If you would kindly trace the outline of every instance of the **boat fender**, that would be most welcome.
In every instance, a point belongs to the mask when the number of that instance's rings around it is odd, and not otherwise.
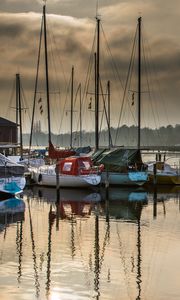
[[[100,164],[99,166],[99,170],[100,172],[104,171],[105,167],[104,169],[104,164]]]
[[[41,182],[42,180],[42,174],[40,173],[38,177],[38,182]]]

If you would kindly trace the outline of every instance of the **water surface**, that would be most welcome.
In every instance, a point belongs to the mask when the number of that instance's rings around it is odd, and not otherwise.
[[[108,192],[102,189],[100,191],[64,189],[60,190],[60,198],[56,199],[56,189],[37,188],[26,190],[21,202],[11,208],[7,206],[0,208],[0,278],[1,300],[31,300],[35,299],[50,300],[82,300],[94,299],[107,300],[133,300],[137,299],[156,300],[169,300],[180,299],[180,287],[179,283],[180,271],[179,251],[180,247],[180,187],[172,187],[158,188],[157,190],[140,188],[110,188]]]

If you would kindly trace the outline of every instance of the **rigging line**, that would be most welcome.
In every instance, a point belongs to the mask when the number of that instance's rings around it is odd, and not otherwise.
[[[112,137],[110,131],[110,119],[109,121],[108,116],[106,108],[106,103],[105,103],[106,101],[105,96],[103,94],[102,82],[100,78],[100,85],[103,101],[103,105],[104,107],[102,117],[103,120],[103,114],[105,113],[106,120],[108,128],[108,129],[110,136],[110,141],[111,145],[113,145],[112,141]],[[100,131],[102,128],[102,121],[101,122]],[[106,96],[107,94],[107,87],[106,89]]]
[[[49,32],[50,31],[46,31],[48,32],[48,37],[49,43],[48,41],[49,55],[49,60],[48,58],[49,64],[49,69],[53,70],[55,72],[51,72],[51,93],[55,91],[56,90],[55,85],[55,79],[58,78],[57,74],[57,70],[56,65],[58,64],[55,64],[55,58],[54,54],[53,47],[51,40],[51,36]]]
[[[92,72],[93,63],[92,63],[94,55],[95,44],[96,36],[97,32],[97,28],[95,26],[95,30],[94,37],[91,49],[91,51],[88,64],[87,73],[85,81],[84,88],[82,95],[82,106],[84,109],[84,113],[85,115],[85,111],[86,107],[85,102],[87,99],[87,94],[89,86],[91,72]]]
[[[155,115],[153,108],[152,97],[151,98],[150,88],[150,84],[148,79],[147,68],[148,70],[146,57],[145,54],[145,50],[144,41],[142,38],[143,53],[143,54],[145,65],[146,78],[147,82],[148,90],[150,101],[150,103],[151,107],[154,120],[154,121],[156,128],[158,128],[157,125]],[[159,133],[157,131],[157,134],[161,142],[163,145],[162,141],[163,142]],[[148,64],[149,66],[149,62],[148,60]]]
[[[120,82],[122,89],[124,90],[122,81],[118,70],[115,62],[113,58],[113,55],[112,55],[110,47],[106,38],[106,37],[105,33],[103,29],[102,22],[100,23],[102,32],[107,46],[107,48],[110,54],[112,61],[112,67],[113,65],[116,72],[117,72],[118,78]]]
[[[134,49],[134,53],[132,59],[132,65],[130,69],[129,79],[128,90],[128,91],[132,90],[130,88],[131,84],[133,85],[132,81],[133,73],[135,69],[135,60],[137,45],[137,33],[138,27],[137,25],[136,35]],[[130,105],[130,102],[129,95],[127,95],[127,104],[129,108],[129,110],[131,114],[134,121],[135,126],[137,126],[137,121],[135,116],[132,110],[132,105]],[[136,78],[136,73],[135,76]]]
[[[147,65],[146,61],[147,62],[145,54],[145,51],[144,40],[142,40],[143,51],[143,55],[145,63],[145,68],[146,66],[145,70],[147,75],[146,77],[147,79],[148,91],[150,98],[150,100],[152,100],[150,92],[150,86],[148,78]],[[156,128],[158,128],[156,122],[155,116],[153,108],[152,101],[150,101],[153,114],[154,118],[154,123],[155,121]],[[157,112],[158,122],[159,120],[158,114]],[[149,62],[148,60],[148,65],[150,65]],[[159,137],[160,139],[160,136]]]
[[[74,104],[75,105],[77,98],[77,96],[80,91],[81,87],[81,83],[80,82],[76,91],[75,97]],[[77,139],[78,129],[78,128],[80,124],[80,117],[79,115],[77,123],[76,132],[74,139],[75,141]],[[80,133],[80,130],[79,131]]]
[[[51,87],[53,84],[53,93],[55,92],[56,88],[55,89],[55,85],[56,83],[59,90],[59,96],[60,94],[60,87],[58,83],[58,79],[57,64],[54,62],[56,61],[53,49],[53,44],[54,44],[56,48],[55,39],[55,38],[53,39],[54,36],[51,34],[52,30],[48,30],[49,37],[50,43],[50,53],[51,57],[50,61],[51,65],[50,67],[55,71],[52,74],[54,78],[54,79],[51,80]],[[56,104],[55,106],[56,110],[56,114],[59,107],[59,102],[60,98],[55,98]],[[52,112],[54,115],[54,120],[56,120],[56,128],[58,128],[58,121],[56,117],[55,119],[55,113],[53,109]],[[48,26],[49,28],[49,23]],[[56,49],[57,51],[57,48]]]
[[[101,22],[101,27],[102,31],[106,46],[107,51],[110,55],[111,59],[111,64],[113,72],[115,78],[118,78],[118,80],[120,83],[122,89],[124,92],[124,89],[121,77],[120,76],[117,66],[114,59],[109,45],[107,40],[103,27]],[[119,99],[121,99],[122,96],[121,95],[119,88],[119,86],[117,86],[117,90],[119,95]],[[123,106],[123,103],[120,105]],[[116,134],[117,136],[117,132],[116,130]]]
[[[63,111],[62,116],[60,121],[59,132],[60,134],[61,131],[63,120],[64,115],[65,111],[65,109],[67,102],[69,90],[70,90],[71,78],[69,79],[69,83],[67,87],[66,96],[63,108]]]
[[[161,92],[159,79],[157,75],[157,71],[155,71],[154,67],[153,69],[154,73],[156,77],[156,81],[155,82],[157,85],[158,90],[160,94],[161,100],[163,97],[163,96]],[[170,124],[167,112],[166,107],[164,104],[163,107],[165,111],[166,117],[169,124]],[[149,45],[147,40],[147,46],[151,57],[152,57],[151,52],[150,46]],[[152,66],[153,68],[154,66],[155,65]]]
[[[21,87],[22,100],[24,100],[24,104],[23,102],[24,106],[25,107],[21,109],[24,110],[25,113],[26,113],[27,110],[27,116],[28,114],[29,123],[31,121],[30,112],[28,106],[26,106],[26,102],[27,103],[23,87],[22,88],[22,84],[21,86],[20,89]],[[27,126],[27,121],[25,117],[25,121],[23,118],[23,128],[25,133],[26,132],[24,128],[25,123]],[[23,114],[23,116],[24,118],[25,114]]]
[[[33,131],[34,119],[35,109],[36,99],[38,83],[39,69],[40,59],[41,47],[42,39],[43,23],[43,17],[42,15],[41,23],[41,27],[39,41],[39,47],[38,51],[37,68],[36,72],[35,87],[34,92],[33,109],[32,114],[31,129],[30,133],[29,148],[29,155],[30,155],[32,143],[32,137]]]
[[[54,83],[57,78],[58,80],[58,75],[57,68],[58,64],[56,63],[56,59],[54,58],[56,58],[54,54],[55,51],[53,51],[53,43],[56,47],[55,40],[55,39],[53,35],[53,34],[50,33],[54,30],[48,30],[48,31],[47,30],[50,42],[50,47],[51,51],[50,52],[52,59],[51,61],[50,59],[51,66],[52,68],[55,72],[55,77],[54,81],[52,81],[51,82],[52,85],[52,82]],[[60,86],[58,86],[59,90],[59,94],[60,92]],[[47,28],[48,29],[49,25],[48,23]],[[54,91],[56,90],[54,86]],[[55,50],[57,51],[57,48],[55,47],[56,49]],[[65,82],[66,84],[66,79]],[[65,80],[65,77],[64,78]]]
[[[122,114],[124,106],[126,95],[128,84],[128,80],[130,75],[132,71],[131,68],[133,63],[133,59],[135,47],[137,42],[136,40],[137,34],[137,29],[138,29],[136,26],[136,30],[133,43],[133,47],[132,49],[130,61],[128,69],[127,78],[125,84],[124,92],[123,96],[122,103],[121,107],[120,112],[118,123],[118,124],[115,137],[115,144],[116,144],[119,131],[120,121],[121,123]]]
[[[153,108],[153,103],[152,98],[150,92],[150,88],[149,90],[149,95],[151,108],[154,119],[154,121],[156,129],[158,128],[155,116],[155,112]],[[159,134],[157,130],[156,133],[157,131],[157,135],[161,141],[161,136]],[[144,52],[144,47],[143,50]],[[149,65],[149,60],[148,63]],[[149,81],[148,84],[149,86]],[[158,118],[158,115],[157,116]]]
[[[65,73],[62,60],[61,61],[61,56],[57,56],[58,60],[60,61],[60,65],[62,70],[63,75],[66,85],[68,84],[68,83]],[[56,50],[58,50],[57,44],[56,41],[54,33],[53,35],[53,30],[51,30],[52,39],[54,43]],[[49,23],[51,26],[52,29],[53,27],[51,23],[51,20],[49,20]]]
[[[102,93],[103,103],[104,105],[103,106],[104,106],[104,108],[103,108],[102,117],[101,117],[101,123],[100,123],[100,133],[102,128],[102,122],[103,122],[104,113],[105,113],[105,103],[104,103],[104,97],[103,97],[102,84],[101,84],[101,79],[99,78],[100,79],[99,82],[100,82],[101,93]],[[99,76],[100,77],[100,76]]]
[[[74,99],[74,107],[75,107],[77,99],[77,96],[80,88],[80,84],[79,84],[76,90],[75,96]]]
[[[8,107],[7,106],[6,116],[7,116],[9,112],[9,107],[12,106],[13,100],[15,96],[15,90],[16,82],[16,78],[13,82],[12,89],[11,88],[11,93],[9,103],[9,105],[10,106]]]

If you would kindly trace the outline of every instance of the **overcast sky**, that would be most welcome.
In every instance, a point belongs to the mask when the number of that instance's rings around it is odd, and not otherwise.
[[[75,67],[75,89],[81,81],[83,88],[88,72],[88,67],[94,36],[96,23],[95,18],[97,10],[100,17],[103,30],[101,41],[101,50],[110,48],[110,53],[102,53],[101,62],[104,61],[104,68],[100,71],[104,86],[107,79],[111,81],[112,96],[111,115],[111,124],[117,127],[123,95],[123,90],[127,74],[138,17],[142,15],[143,25],[142,23],[143,40],[147,48],[148,61],[151,71],[147,86],[143,88],[142,98],[145,98],[142,110],[142,126],[157,127],[169,124],[174,125],[180,122],[180,24],[180,0],[169,1],[165,0],[99,0],[99,3],[95,0],[48,0],[47,6],[48,42],[49,51],[52,62],[49,63],[54,72],[50,77],[52,94],[60,90],[60,101],[56,99],[52,100],[53,131],[58,131],[60,127],[62,132],[68,131],[70,103],[64,106],[66,88],[70,79],[71,67]],[[26,1],[22,0],[2,0],[0,4],[0,84],[1,116],[8,118],[10,110],[13,85],[16,73],[20,73],[22,80],[23,88],[29,113],[31,114],[36,70],[40,28],[42,13],[43,1],[37,0]],[[87,112],[88,103],[93,96],[89,96],[83,109],[83,129],[93,130],[94,122],[94,112]],[[120,124],[131,125],[134,107],[130,103],[124,105],[122,116]],[[122,81],[115,79],[114,73],[111,69],[114,63]],[[78,118],[78,105],[76,100],[76,112],[74,118],[74,130],[77,126],[76,122]],[[152,93],[151,100],[147,100],[147,93],[150,89]],[[59,116],[64,113],[64,121],[60,125]],[[93,92],[91,86],[88,92]],[[41,119],[43,114],[36,117]],[[30,127],[27,121],[25,126]],[[44,97],[43,92],[39,97]],[[29,132],[29,127],[24,130]],[[134,116],[138,115],[134,110]],[[54,74],[59,75],[56,79]],[[61,107],[58,105],[61,100]]]

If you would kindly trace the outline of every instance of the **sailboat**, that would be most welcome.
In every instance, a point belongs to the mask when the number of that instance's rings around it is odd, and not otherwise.
[[[20,194],[22,193],[26,183],[25,174],[25,168],[24,166],[14,162],[2,154],[0,152],[0,195],[6,196],[10,196]]]
[[[149,179],[151,183],[161,184],[170,185],[180,185],[180,172],[179,167],[172,166],[165,161],[158,161],[154,162],[148,163],[148,167]]]
[[[99,31],[100,21],[97,17],[97,33],[97,48],[96,77],[96,115],[95,138],[95,144],[96,150],[92,157],[94,164],[98,165],[102,164],[104,165],[104,169],[102,173],[102,183],[110,185],[136,185],[140,186],[147,182],[148,178],[147,168],[145,164],[143,163],[140,150],[140,136],[141,114],[141,18],[138,19],[138,29],[139,33],[138,38],[139,39],[138,46],[138,110],[138,145],[137,149],[127,149],[123,147],[119,148],[109,149],[99,149],[99,127],[98,123],[99,95],[99,79],[100,75],[99,66]]]
[[[45,58],[46,80],[47,112],[48,110],[48,126],[49,148],[49,158],[56,159],[56,163],[52,165],[46,165],[38,167],[30,167],[29,169],[31,173],[33,181],[37,184],[41,185],[52,186],[57,186],[57,179],[59,182],[59,186],[66,187],[71,187],[94,186],[99,185],[101,179],[100,172],[100,168],[96,168],[92,166],[92,162],[90,157],[71,156],[75,154],[75,151],[71,149],[69,150],[59,150],[55,149],[52,143],[51,138],[51,132],[50,109],[49,84],[48,63],[47,47],[46,24],[46,7],[44,4],[43,9],[44,38]]]
[[[16,195],[22,193],[26,183],[25,176],[26,166],[19,164],[23,157],[22,138],[22,128],[21,109],[20,86],[20,75],[16,73],[16,124],[15,129],[14,136],[18,136],[17,131],[18,124],[20,128],[20,155],[17,155],[19,145],[17,145],[17,137],[11,145],[3,145],[3,149],[0,150],[5,154],[0,153],[0,195],[7,197]],[[11,153],[12,146],[15,151]]]
[[[32,143],[32,139],[34,120],[36,102],[37,90],[38,85],[39,69],[40,57],[41,51],[42,37],[42,33],[44,33],[44,38],[45,64],[46,90],[47,106],[47,110],[48,130],[48,140],[49,148],[48,155],[50,159],[59,159],[67,157],[76,153],[73,149],[56,149],[53,144],[52,142],[51,135],[51,124],[50,103],[50,99],[49,84],[49,80],[48,59],[48,47],[47,42],[46,21],[46,5],[44,5],[43,8],[43,13],[41,27],[39,45],[36,76],[35,85],[34,99],[31,126],[30,140],[29,145],[29,152],[30,154]]]

